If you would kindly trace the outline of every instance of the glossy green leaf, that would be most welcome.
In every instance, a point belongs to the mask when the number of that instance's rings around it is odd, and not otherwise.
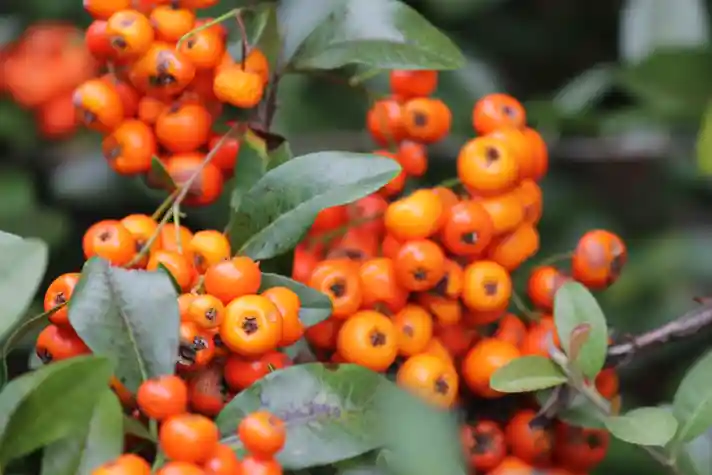
[[[566,382],[567,378],[562,371],[551,359],[536,355],[519,357],[500,368],[491,376],[490,383],[491,388],[504,393],[517,393],[534,391],[548,388],[562,384]]]
[[[299,317],[302,323],[306,327],[310,327],[326,319],[331,315],[332,309],[331,301],[328,296],[297,281],[277,274],[263,273],[260,291],[261,292],[273,287],[286,287],[295,292],[300,297],[301,306]]]
[[[116,361],[116,376],[128,389],[135,392],[143,380],[163,375],[173,374],[179,345],[179,328],[180,320],[177,302],[177,294],[169,277],[159,271],[127,270],[111,266],[106,260],[94,258],[86,263],[69,306],[69,318],[73,327],[95,354],[107,356]]]
[[[286,446],[278,455],[278,459],[286,470],[297,470],[315,466],[321,466],[357,456],[377,448],[380,440],[377,429],[379,421],[376,400],[385,387],[393,385],[381,375],[357,365],[326,365],[318,363],[311,363],[287,368],[271,373],[237,395],[223,410],[216,420],[225,443],[240,452],[243,447],[235,434],[239,422],[248,414],[260,409],[266,409],[285,421],[287,432]]]
[[[232,248],[257,260],[263,260],[280,255],[296,246],[320,211],[328,207],[349,203],[377,190],[394,178],[400,171],[400,166],[393,160],[373,155],[344,152],[320,152],[297,157],[270,171],[242,196],[239,206],[233,208],[230,230]]]
[[[664,47],[694,47],[707,45],[710,38],[707,7],[704,0],[676,0],[672,3],[668,0],[627,0],[620,14],[620,29],[619,46],[620,56],[624,61],[634,63],[646,58],[659,48]]]
[[[4,387],[0,394],[0,466],[6,465],[9,460],[21,457],[65,437],[81,432],[91,417],[91,409],[106,390],[108,382],[113,372],[113,365],[109,359],[97,356],[80,356],[71,359],[53,363],[14,379]]]
[[[0,352],[0,359],[2,362],[0,365],[0,387],[5,384],[8,376],[7,365],[7,357],[11,351],[13,351],[17,345],[19,345],[23,338],[34,331],[38,331],[48,323],[48,318],[54,311],[45,312],[17,322],[7,333],[5,338],[1,340],[2,342],[2,348]],[[41,363],[35,352],[30,353]]]
[[[127,415],[123,415],[123,433],[127,434],[146,440],[154,442],[156,441],[154,436],[152,436],[149,430],[143,423],[136,419]]]
[[[235,209],[239,208],[243,195],[249,191],[266,173],[269,161],[269,156],[267,150],[265,141],[253,132],[248,130],[241,141],[240,147],[234,171],[233,185],[233,189],[231,197],[231,207]]]
[[[428,69],[449,70],[456,69],[464,64],[464,57],[455,44],[411,7],[398,0],[333,0],[326,6],[328,13],[324,18],[315,19],[315,26],[295,52],[292,62],[294,69],[334,69],[349,64],[357,64],[386,69]],[[299,14],[318,17],[317,7],[312,5],[313,0],[302,0],[288,3],[300,4],[304,10]],[[291,23],[287,22],[281,27],[289,33]]]
[[[122,428],[122,407],[117,397],[108,387],[100,396],[91,413],[91,418],[83,429],[72,436],[66,437],[48,446],[44,450],[42,461],[41,475],[91,475],[93,470],[99,466],[121,455],[123,451],[124,439]]]
[[[464,475],[468,473],[461,448],[460,425],[454,412],[437,409],[394,385],[385,388],[378,400],[380,426],[376,427],[383,441],[384,450],[387,454],[387,465],[393,472],[411,475],[429,475],[436,474]]]
[[[595,298],[586,287],[579,283],[571,281],[562,285],[556,293],[554,301],[554,317],[558,335],[563,349],[568,353],[571,347],[571,339],[579,325],[588,325],[589,329],[587,339],[578,349],[579,355],[574,362],[587,378],[594,378],[603,367],[605,362],[608,344],[608,335],[607,324],[602,311]]]
[[[638,445],[653,446],[665,446],[675,435],[678,425],[677,421],[670,410],[658,407],[641,407],[630,411],[621,416],[611,417],[604,420],[605,425],[612,435],[624,441]]]
[[[23,239],[16,235],[0,232],[0,301],[2,305],[0,309],[0,339],[6,337],[7,333],[24,314],[36,293],[46,270],[48,258],[48,249],[44,242],[34,239]]]
[[[600,99],[611,90],[614,83],[615,71],[613,66],[608,64],[601,64],[593,67],[583,72],[567,83],[556,95],[552,101],[552,105],[560,113],[566,115],[571,116],[583,113],[587,111]]]
[[[712,427],[712,351],[710,351],[689,369],[678,388],[673,401],[673,412],[680,425],[676,439],[683,442],[691,441],[696,438]]]

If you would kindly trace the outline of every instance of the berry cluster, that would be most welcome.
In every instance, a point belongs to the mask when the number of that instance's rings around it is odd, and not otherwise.
[[[70,136],[76,131],[79,125],[73,105],[73,91],[81,83],[96,76],[98,69],[98,62],[90,53],[83,40],[83,31],[69,24],[41,22],[32,25],[15,41],[0,48],[0,94],[8,93],[15,103],[24,108],[33,111],[38,129],[42,136],[49,139],[58,139]],[[102,79],[110,80],[108,75]]]
[[[84,6],[95,19],[86,32],[86,43],[90,52],[100,63],[110,67],[108,76],[86,80],[73,92],[73,102],[82,125],[105,135],[102,145],[103,154],[111,168],[121,175],[148,175],[149,183],[156,187],[167,186],[149,176],[154,157],[159,159],[175,185],[181,186],[195,173],[198,177],[190,181],[190,191],[184,202],[190,205],[210,204],[221,194],[225,179],[232,174],[239,149],[239,142],[218,132],[217,120],[226,104],[241,109],[251,109],[261,102],[269,77],[269,66],[266,56],[257,48],[244,48],[242,60],[236,61],[227,50],[227,30],[216,19],[197,19],[197,10],[213,6],[214,1],[144,2],[143,8],[131,9],[129,2],[86,1]],[[213,152],[208,163],[204,163],[207,151]]]
[[[218,428],[211,419],[201,415],[187,412],[188,390],[184,381],[176,376],[167,376],[143,383],[138,392],[139,406],[144,413],[154,419],[162,422],[159,437],[160,450],[171,460],[158,470],[157,475],[230,475],[249,474],[280,475],[283,469],[274,456],[283,448],[286,438],[286,429],[283,421],[265,410],[251,413],[240,422],[237,432],[240,441],[249,455],[240,460],[230,446],[220,443]],[[134,454],[125,454],[93,470],[93,475],[151,475],[152,468],[144,458]]]

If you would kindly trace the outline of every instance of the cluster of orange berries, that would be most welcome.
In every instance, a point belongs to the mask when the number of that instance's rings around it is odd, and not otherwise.
[[[96,76],[98,69],[98,63],[90,53],[83,40],[83,31],[69,24],[41,22],[31,26],[15,41],[0,47],[0,94],[7,93],[17,105],[33,111],[38,129],[42,136],[49,139],[59,139],[72,135],[79,127],[72,99],[74,89],[86,80]]]
[[[160,475],[232,475],[247,474],[280,475],[283,471],[275,456],[284,446],[286,439],[286,429],[283,421],[269,412],[261,411],[250,414],[239,423],[237,435],[248,455],[239,460],[231,447],[219,442],[219,431],[214,421],[207,417],[188,412],[186,383],[177,376],[167,376],[144,382],[138,392],[138,403],[142,412],[160,423],[159,436],[159,447],[168,460],[157,472],[153,472],[148,462],[136,454],[125,454],[95,469],[92,475],[149,475],[153,473]]]
[[[103,154],[111,168],[121,175],[149,175],[154,156],[160,160],[176,185],[181,185],[196,173],[200,176],[192,182],[186,204],[199,205],[213,203],[221,193],[225,179],[232,174],[239,150],[237,139],[221,139],[215,123],[225,104],[249,110],[260,102],[269,79],[269,64],[264,54],[257,48],[249,48],[239,63],[227,51],[227,29],[209,19],[198,19],[196,11],[216,4],[214,0],[148,1],[137,7],[129,1],[86,0],[84,7],[95,19],[86,31],[85,42],[92,55],[110,71],[105,77],[86,80],[74,90],[72,99],[78,119],[87,127],[105,134],[102,146]],[[207,151],[214,152],[208,164],[203,163]],[[154,180],[152,185],[159,188],[165,185]]]
[[[536,226],[542,214],[542,193],[538,183],[548,169],[547,147],[537,132],[526,126],[526,111],[516,99],[501,93],[483,97],[473,108],[473,126],[478,135],[462,147],[457,162],[460,194],[445,186],[421,189],[403,197],[387,200],[402,189],[396,179],[377,192],[348,205],[329,208],[319,214],[308,235],[295,251],[292,277],[328,295],[333,303],[332,317],[306,330],[305,337],[322,360],[354,363],[382,372],[397,367],[396,382],[437,406],[448,409],[469,396],[492,399],[504,396],[490,387],[490,377],[498,368],[523,355],[549,356],[548,341],[560,345],[551,313],[555,291],[570,278],[596,290],[605,288],[615,281],[627,259],[625,244],[617,235],[603,230],[590,231],[581,238],[571,256],[571,275],[553,266],[542,266],[531,271],[527,292],[537,312],[526,311],[529,323],[507,311],[514,295],[511,274],[539,250],[539,236]],[[415,135],[414,130],[434,122],[448,132],[442,114],[433,112],[443,103],[423,96],[427,88],[418,89],[434,72],[396,71],[391,75],[398,97],[381,102],[369,115],[368,126],[377,142],[406,130],[407,141],[417,136],[423,146],[441,135]],[[595,383],[603,396],[614,398],[618,391],[618,378],[613,368],[600,372]],[[374,119],[375,110],[388,112],[388,129]],[[539,468],[551,468],[551,456],[545,461],[527,460]],[[401,150],[393,158],[406,165],[410,156]],[[512,448],[517,459],[527,459],[526,453]],[[410,100],[400,97],[410,89]]]

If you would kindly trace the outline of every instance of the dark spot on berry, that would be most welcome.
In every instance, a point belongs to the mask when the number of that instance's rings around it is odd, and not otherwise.
[[[426,280],[428,276],[428,272],[427,270],[422,268],[419,268],[414,270],[412,274],[415,280],[417,281],[421,281]]]
[[[487,296],[491,297],[496,295],[498,290],[498,282],[494,281],[488,281],[483,283],[483,289],[484,291]]]
[[[485,149],[485,153],[486,165],[490,165],[499,160],[501,156],[500,152],[497,148],[493,147],[488,147]]]
[[[422,112],[417,111],[413,113],[413,122],[415,126],[420,127],[425,127],[428,123],[428,115]]]
[[[193,259],[194,265],[197,269],[201,269],[203,268],[205,264],[205,260],[203,256],[199,254],[195,254]]]
[[[65,294],[62,292],[58,292],[55,296],[53,302],[54,302],[54,306],[60,305],[66,303],[67,301]]]
[[[387,341],[386,336],[381,332],[377,329],[373,329],[370,335],[370,341],[372,345],[372,346],[376,347],[385,345]]]
[[[598,448],[602,445],[602,441],[599,435],[595,433],[590,433],[586,435],[585,441],[589,448],[593,449]]]
[[[209,308],[205,313],[205,317],[208,321],[212,322],[216,319],[218,311],[214,308]]]
[[[115,49],[120,50],[124,50],[126,49],[128,45],[124,38],[120,36],[116,36],[112,38],[111,38],[110,42],[112,47]]]
[[[111,230],[110,229],[106,229],[99,233],[98,238],[99,240],[104,242],[110,240],[113,234]]]
[[[516,117],[517,114],[515,109],[510,106],[506,105],[505,105],[503,106],[502,107],[502,111],[504,115],[509,117],[512,118]]]
[[[441,377],[442,378],[438,378],[435,382],[434,387],[435,392],[442,395],[446,394],[449,390],[449,386],[445,380]]]
[[[253,334],[259,330],[259,326],[255,317],[247,317],[243,322],[242,327],[246,334],[250,335]]]
[[[471,231],[460,234],[460,238],[461,242],[468,245],[473,245],[477,244],[478,240],[479,237],[477,232],[475,231]]]
[[[330,285],[329,290],[336,298],[340,298],[344,296],[346,293],[346,283],[340,280]]]
[[[406,324],[403,328],[403,334],[404,334],[409,337],[413,337],[414,335],[414,330],[412,326],[408,324]]]
[[[45,364],[49,364],[53,360],[53,356],[49,351],[47,348],[38,348],[36,352],[37,355],[44,365]]]
[[[203,350],[208,347],[208,343],[206,339],[204,337],[200,336],[196,336],[193,340],[192,345],[196,352],[197,351]]]
[[[196,361],[197,352],[193,345],[180,344],[178,354],[178,364],[185,366],[189,366],[193,365]]]

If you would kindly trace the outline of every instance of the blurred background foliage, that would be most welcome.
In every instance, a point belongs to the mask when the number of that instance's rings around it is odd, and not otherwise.
[[[569,250],[586,229],[604,227],[619,233],[629,245],[630,261],[620,281],[599,296],[610,322],[619,335],[644,331],[680,315],[694,306],[693,297],[712,293],[712,182],[702,172],[712,171],[712,118],[704,119],[712,95],[711,0],[599,0],[595,2],[563,0],[414,0],[407,2],[450,35],[464,51],[468,63],[460,70],[442,74],[438,94],[450,104],[455,118],[451,138],[432,148],[428,184],[453,176],[458,146],[471,135],[471,104],[486,92],[506,91],[525,101],[531,122],[545,134],[551,149],[551,174],[544,180],[545,216],[541,224],[542,258]],[[53,250],[47,280],[61,273],[79,269],[82,263],[81,236],[88,225],[102,218],[120,217],[133,212],[151,212],[160,199],[138,182],[112,174],[99,154],[99,137],[83,131],[63,141],[46,141],[38,132],[33,115],[4,96],[0,99],[0,229],[47,240]],[[373,148],[363,126],[369,98],[361,92],[316,77],[292,76],[282,82],[275,128],[289,139],[296,153],[328,149],[367,151]],[[673,345],[639,358],[622,373],[626,405],[649,404],[669,400],[686,367],[710,344],[709,332],[685,344]],[[12,41],[29,25],[37,21],[62,20],[83,27],[90,22],[79,1],[4,0],[0,4],[0,45]],[[639,474],[650,465],[643,453],[618,443],[598,473]],[[195,228],[225,225],[225,202],[191,213],[188,224]],[[387,91],[384,74],[366,83],[375,91]],[[709,457],[712,452],[712,440],[698,441],[696,450]],[[517,276],[520,290],[527,274],[524,269]],[[220,7],[223,11],[233,6],[227,0]],[[654,463],[648,473],[658,473]]]

